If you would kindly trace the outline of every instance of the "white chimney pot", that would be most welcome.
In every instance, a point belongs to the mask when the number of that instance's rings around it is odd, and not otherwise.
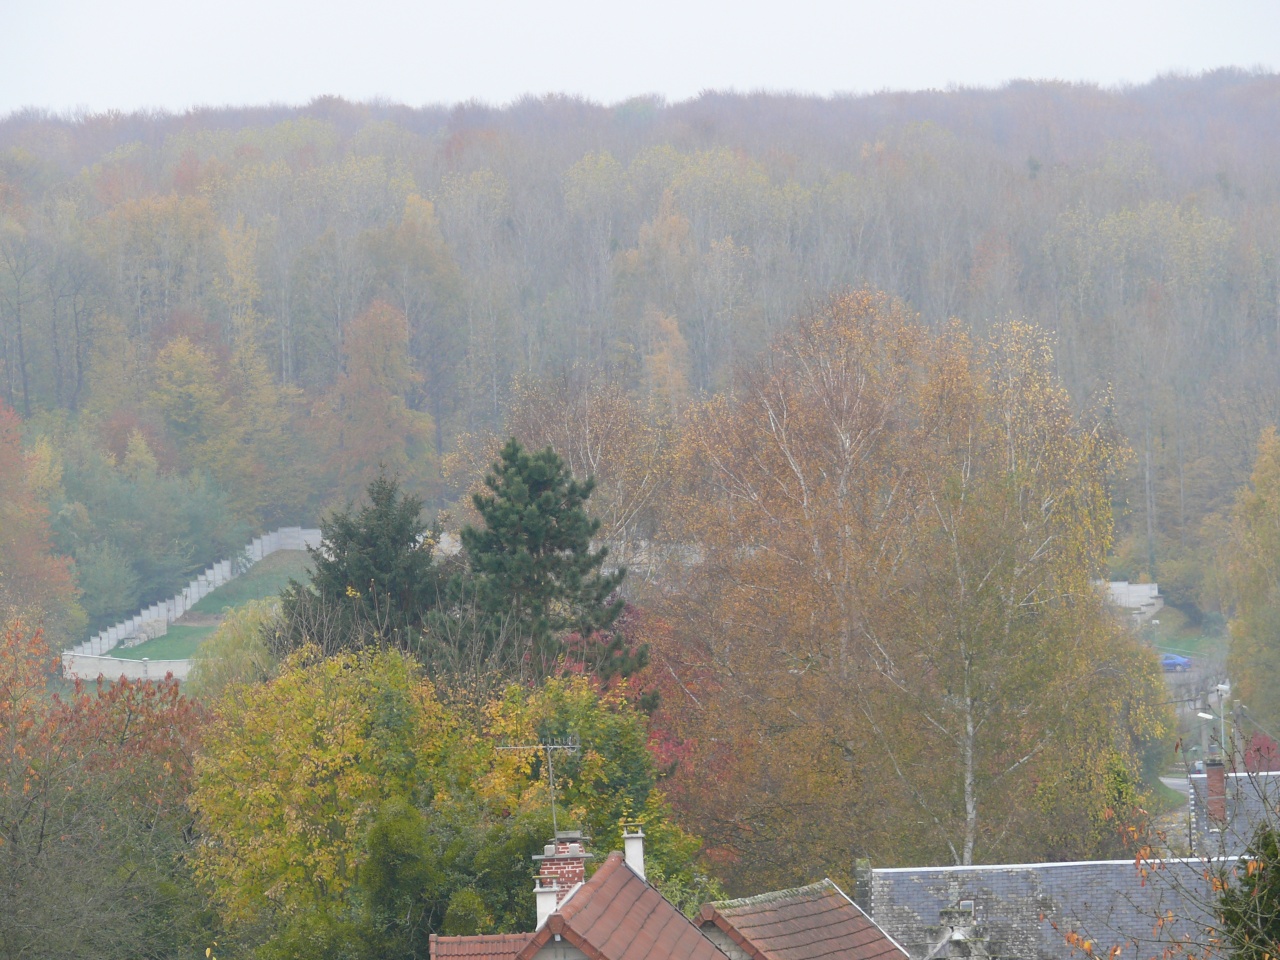
[[[535,879],[536,917],[536,924],[535,931],[542,929],[549,917],[556,911],[559,888],[554,878],[540,876]]]
[[[641,879],[645,879],[644,848],[643,841],[644,835],[642,829],[637,826],[634,832],[624,831],[623,835],[624,849],[624,858],[626,863]]]

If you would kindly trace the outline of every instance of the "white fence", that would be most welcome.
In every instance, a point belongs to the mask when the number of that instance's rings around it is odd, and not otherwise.
[[[162,679],[170,674],[177,680],[186,680],[194,662],[189,659],[171,660],[129,659],[83,655],[64,652],[62,658],[64,675],[70,679],[92,680],[100,676],[108,680],[123,678],[133,680]]]
[[[287,526],[253,540],[235,558],[216,562],[173,597],[144,609],[130,618],[104,630],[62,654],[64,676],[69,678],[94,679],[101,675],[112,678],[125,675],[131,679],[164,676],[164,671],[154,672],[163,664],[179,679],[184,679],[190,668],[190,660],[161,661],[128,660],[106,656],[117,647],[127,648],[166,633],[169,624],[180,618],[212,591],[227,583],[265,557],[280,550],[300,550],[320,547],[321,530]],[[150,674],[137,664],[150,664]]]

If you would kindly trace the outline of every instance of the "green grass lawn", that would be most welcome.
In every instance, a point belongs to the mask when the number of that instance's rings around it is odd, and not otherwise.
[[[1226,639],[1223,635],[1193,634],[1177,635],[1167,639],[1158,639],[1154,644],[1161,653],[1170,652],[1193,657],[1201,657],[1225,654]]]
[[[1157,779],[1154,783],[1150,784],[1151,793],[1149,799],[1151,808],[1149,812],[1153,815],[1158,816],[1183,807],[1188,803],[1187,795],[1167,786]],[[1185,770],[1175,775],[1185,776]]]
[[[128,649],[115,648],[110,655],[122,659],[139,660],[145,658],[153,660],[174,660],[191,658],[201,643],[216,630],[216,626],[191,626],[171,625],[166,635]]]
[[[1225,659],[1228,641],[1225,627],[1219,619],[1215,622],[1206,617],[1202,623],[1190,624],[1180,610],[1165,605],[1154,618],[1161,622],[1157,625],[1149,624],[1140,629],[1160,653],[1170,652],[1201,659]]]
[[[277,551],[253,566],[250,570],[220,587],[193,606],[191,612],[207,615],[218,615],[247,602],[279,595],[291,578],[304,582],[308,581],[309,555],[304,551]]]

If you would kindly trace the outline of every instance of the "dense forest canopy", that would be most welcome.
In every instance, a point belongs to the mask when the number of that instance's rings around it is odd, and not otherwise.
[[[893,865],[1116,858],[1149,826],[1150,789],[1170,758],[1175,721],[1150,634],[1132,630],[1091,583],[1099,575],[1152,579],[1190,622],[1212,610],[1232,616],[1231,673],[1263,722],[1278,723],[1280,589],[1280,74],[1223,71],[1120,89],[1053,83],[856,97],[710,94],[679,104],[644,97],[609,106],[563,97],[421,109],[327,98],[303,106],[70,116],[25,112],[0,120],[0,694],[0,727],[12,742],[0,778],[0,892],[9,891],[0,954],[174,955],[217,941],[226,956],[420,956],[431,933],[519,931],[531,920],[530,858],[554,821],[537,744],[579,748],[556,772],[561,808],[608,847],[633,817],[649,834],[651,881],[681,906],[830,876],[849,883],[855,856]],[[191,681],[60,688],[49,653],[173,591],[259,531],[299,523],[322,528],[306,582],[230,612],[200,651]],[[26,891],[96,889],[69,922]],[[316,751],[336,775],[314,782]]]
[[[710,94],[676,105],[645,97],[610,106],[561,97],[419,109],[325,98],[304,106],[68,117],[25,111],[0,121],[0,397],[25,420],[29,447],[44,442],[40,485],[57,551],[75,559],[87,615],[96,624],[169,590],[197,565],[224,553],[251,529],[307,519],[357,494],[384,463],[435,504],[460,495],[442,468],[461,437],[500,428],[516,381],[591,369],[671,412],[695,397],[738,389],[743,371],[790,318],[839,291],[867,286],[900,298],[931,327],[959,318],[980,336],[994,323],[1023,318],[1054,333],[1057,369],[1078,405],[1105,399],[1133,453],[1114,492],[1122,534],[1113,563],[1116,574],[1157,577],[1172,600],[1208,604],[1206,542],[1251,463],[1259,431],[1280,409],[1280,76],[1225,70],[1124,89],[1024,81],[996,89],[838,97]]]

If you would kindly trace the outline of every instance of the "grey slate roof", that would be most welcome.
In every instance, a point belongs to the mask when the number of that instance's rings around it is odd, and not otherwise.
[[[918,960],[928,957],[944,937],[939,915],[965,901],[973,901],[974,919],[987,956],[1031,960],[1081,960],[1082,955],[1066,944],[1066,932],[1076,932],[1091,939],[1102,954],[1113,945],[1137,944],[1138,950],[1126,945],[1122,957],[1142,959],[1160,956],[1165,942],[1192,930],[1185,924],[1166,929],[1157,937],[1153,935],[1154,918],[1171,909],[1175,916],[1197,915],[1183,890],[1203,891],[1202,865],[1189,861],[1169,861],[1168,869],[1181,883],[1173,885],[1164,880],[1143,882],[1133,860],[961,867],[874,869],[872,875],[872,919]]]

